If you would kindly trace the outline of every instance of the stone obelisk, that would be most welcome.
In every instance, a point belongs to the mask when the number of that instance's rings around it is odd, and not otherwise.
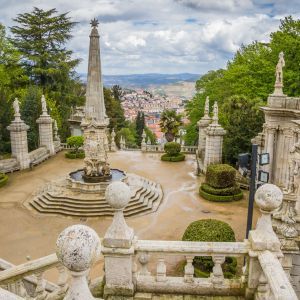
[[[87,87],[86,93],[85,116],[82,121],[81,125],[84,135],[84,145],[85,157],[84,161],[85,165],[84,172],[84,180],[91,182],[96,182],[104,180],[110,177],[110,172],[107,161],[108,137],[107,139],[106,129],[109,123],[106,113],[104,98],[101,68],[99,34],[97,28],[99,22],[95,19],[91,21],[92,29],[90,35],[89,58],[88,64]]]

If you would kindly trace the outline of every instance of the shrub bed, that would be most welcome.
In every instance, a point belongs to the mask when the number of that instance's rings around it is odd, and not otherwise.
[[[166,153],[167,154],[163,154],[161,157],[161,160],[164,161],[177,162],[186,160],[185,159],[185,155],[182,153],[180,153],[175,156],[171,156]]]
[[[192,222],[187,228],[184,233],[182,240],[185,241],[195,241],[218,242],[235,242],[235,235],[233,229],[225,222],[213,219],[203,219],[198,221]],[[194,277],[203,277],[207,278],[209,277],[214,265],[212,257],[200,257],[196,256],[193,261],[194,269]],[[236,272],[237,262],[236,258],[230,257],[226,257],[224,263],[222,267],[225,278],[231,278],[235,276]]]
[[[205,199],[210,201],[219,202],[228,202],[240,200],[243,198],[243,194],[241,190],[239,193],[232,195],[224,195],[226,196],[220,195],[216,195],[208,193],[204,191],[203,192],[202,185],[199,190],[199,194]]]
[[[81,158],[81,159],[85,157],[85,153],[83,152],[74,152],[70,151],[72,152],[67,152],[65,153],[65,157],[71,159]]]
[[[8,180],[8,176],[6,174],[2,173],[0,173],[0,188],[6,184]]]
[[[205,192],[209,194],[216,195],[226,196],[235,195],[241,193],[241,191],[238,185],[236,184],[230,187],[224,188],[215,188],[205,183],[204,182],[201,186],[201,189]]]

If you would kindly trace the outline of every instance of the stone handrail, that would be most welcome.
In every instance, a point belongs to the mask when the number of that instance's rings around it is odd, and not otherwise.
[[[213,254],[221,254],[233,256],[239,256],[247,254],[250,248],[248,241],[240,242],[200,242],[178,241],[164,241],[142,240],[137,240],[135,246],[135,251],[140,252],[166,253],[171,254],[178,254],[204,256],[209,256]]]
[[[68,276],[65,267],[59,262],[55,253],[50,255],[15,266],[0,272],[0,286],[6,286],[7,290],[12,291],[19,296],[24,297],[29,297],[35,296],[40,298],[38,299],[44,299],[48,295],[51,295],[54,300],[56,295],[58,298],[66,292],[67,288],[67,280]],[[52,288],[57,287],[49,294],[46,288],[48,286],[43,278],[44,272],[48,270],[56,267],[59,273],[57,285],[51,284]],[[36,277],[35,282],[36,282],[35,287],[30,291],[25,288],[23,279],[31,275]]]
[[[141,267],[140,269],[136,268],[136,272],[135,279],[137,291],[152,293],[169,293],[207,295],[242,295],[244,284],[242,278],[225,279],[221,265],[222,266],[227,256],[244,256],[248,254],[250,247],[249,241],[239,242],[200,242],[178,241],[165,241],[137,240],[134,244],[135,253]],[[213,270],[209,278],[194,278],[194,271],[193,260],[195,256],[211,256],[213,260],[214,264]],[[186,263],[183,276],[167,276],[167,265],[164,259],[170,255],[181,255],[185,257]],[[158,262],[156,268],[156,274],[152,275],[148,268],[149,259],[151,254],[157,254],[158,258]]]
[[[270,299],[283,300],[287,299],[292,300],[297,300],[298,298],[280,262],[276,256],[271,252],[267,250],[258,255],[258,259],[263,271],[259,281],[260,281],[260,285],[267,284],[269,285],[271,292],[267,298]]]

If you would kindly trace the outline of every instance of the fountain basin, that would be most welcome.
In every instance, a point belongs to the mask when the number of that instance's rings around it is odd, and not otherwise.
[[[96,193],[105,192],[106,189],[109,184],[114,181],[125,181],[127,177],[126,173],[124,171],[117,169],[111,169],[111,178],[105,178],[108,180],[97,182],[85,182],[84,177],[84,169],[80,169],[73,172],[71,172],[67,178],[67,187],[75,191],[81,192],[92,193]]]

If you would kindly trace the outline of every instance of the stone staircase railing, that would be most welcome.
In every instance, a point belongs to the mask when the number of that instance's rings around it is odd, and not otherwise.
[[[94,300],[88,285],[87,276],[91,267],[102,251],[104,258],[105,277],[103,293],[99,295],[106,299],[124,299],[128,297],[138,299],[156,299],[160,295],[169,294],[177,296],[192,295],[226,297],[263,300],[294,300],[298,299],[287,274],[281,263],[282,253],[280,249],[280,242],[272,228],[271,213],[282,204],[282,193],[278,187],[268,184],[261,186],[256,193],[255,200],[262,213],[255,230],[250,231],[249,239],[242,242],[198,242],[139,240],[134,234],[134,230],[127,225],[123,213],[131,197],[129,186],[122,182],[114,182],[108,186],[105,195],[107,201],[115,212],[112,222],[101,241],[94,230],[84,225],[74,225],[67,228],[59,235],[56,245],[57,250],[55,254],[0,272],[0,285],[7,288],[8,283],[20,284],[20,280],[26,276],[35,274],[37,281],[35,293],[32,299],[40,300],[45,299],[57,299],[58,294],[62,297],[66,291],[65,300]],[[209,278],[194,278],[193,260],[194,256],[211,256],[215,265]],[[241,275],[231,279],[224,278],[222,266],[227,256],[245,258],[245,263]],[[43,274],[48,268],[59,268],[60,272],[56,291],[47,294],[44,287]],[[173,256],[183,258],[186,262],[182,276],[170,276],[168,259]],[[68,269],[71,276],[68,290],[64,269],[62,265]],[[29,299],[26,294],[18,293],[22,299]],[[157,256],[157,261],[153,261]]]
[[[230,295],[242,296],[244,292],[244,286],[243,277],[231,279],[225,279],[221,265],[225,262],[225,257],[239,257],[247,255],[250,247],[248,242],[217,243],[176,241],[154,241],[138,240],[134,246],[135,250],[135,254],[138,258],[139,263],[142,267],[137,271],[136,280],[136,291],[141,292],[167,294],[172,293],[202,295],[227,295],[229,290]],[[209,278],[194,278],[194,271],[193,260],[195,256],[211,256],[215,265]],[[172,255],[181,256],[186,262],[184,269],[184,273],[182,277],[168,276],[167,266],[165,260]],[[148,265],[151,255],[156,255],[158,259],[155,276],[151,274],[148,269]]]
[[[59,261],[55,253],[50,255],[15,266],[0,272],[0,286],[13,293],[23,298],[42,299],[59,299],[64,295],[68,287],[67,282],[68,277],[67,274],[66,269]],[[57,284],[50,283],[43,278],[43,274],[47,271],[56,268],[59,274]]]

